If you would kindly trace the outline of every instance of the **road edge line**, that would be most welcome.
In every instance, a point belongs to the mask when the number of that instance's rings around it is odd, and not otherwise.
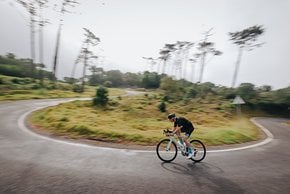
[[[119,148],[115,148],[103,147],[86,144],[75,142],[71,142],[64,140],[60,140],[50,137],[46,136],[36,133],[26,127],[25,123],[26,117],[31,113],[37,110],[39,110],[50,106],[42,106],[44,107],[39,107],[32,110],[26,112],[19,117],[17,121],[18,127],[22,130],[36,137],[47,140],[52,141],[59,143],[64,143],[64,144],[77,146],[90,148],[94,148],[112,150],[119,150],[135,152],[157,152],[154,150],[135,150]],[[207,150],[207,153],[214,153],[223,152],[238,151],[252,148],[264,145],[272,141],[274,137],[272,133],[266,128],[259,124],[256,120],[259,117],[254,117],[249,120],[257,126],[266,134],[267,138],[261,142],[254,144],[246,146],[241,147],[224,149],[214,150]],[[63,103],[63,101],[62,101],[57,104]]]
[[[267,137],[266,139],[261,142],[254,144],[246,146],[235,148],[224,149],[218,150],[212,150],[206,151],[209,153],[227,152],[232,151],[238,151],[242,150],[249,149],[264,145],[272,141],[274,137],[272,133],[266,128],[264,127],[255,120],[260,117],[254,117],[249,120],[261,129],[265,134]]]

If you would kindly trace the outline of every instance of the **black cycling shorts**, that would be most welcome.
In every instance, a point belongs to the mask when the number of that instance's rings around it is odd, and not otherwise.
[[[190,128],[188,128],[184,130],[180,131],[183,132],[184,132],[186,137],[189,138],[191,134],[194,130],[194,127]]]

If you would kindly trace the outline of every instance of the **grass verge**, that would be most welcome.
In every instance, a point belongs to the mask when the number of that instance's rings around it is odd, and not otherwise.
[[[218,145],[242,143],[259,139],[259,130],[251,123],[247,117],[236,118],[232,113],[229,102],[213,99],[195,99],[186,103],[167,104],[167,112],[163,113],[159,112],[157,107],[160,102],[160,98],[158,94],[154,93],[140,96],[117,98],[110,101],[110,105],[105,108],[93,107],[91,101],[76,101],[59,105],[54,107],[49,107],[32,113],[29,118],[29,122],[36,126],[49,131],[54,134],[68,137],[76,139],[91,139],[124,144],[155,145],[162,137],[162,130],[166,128],[171,128],[172,124],[167,121],[167,116],[168,112],[174,112],[178,115],[183,116],[191,120],[196,128],[191,138],[202,140],[206,145]]]

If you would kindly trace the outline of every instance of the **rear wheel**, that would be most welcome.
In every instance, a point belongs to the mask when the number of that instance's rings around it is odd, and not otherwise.
[[[193,148],[193,152],[194,154],[192,158],[190,159],[196,162],[200,162],[201,161],[205,158],[206,154],[206,148],[204,144],[199,140],[194,140],[190,141],[190,142]]]
[[[176,158],[178,150],[176,145],[175,143],[170,141],[170,139],[164,139],[160,141],[157,146],[156,149],[157,157],[158,155],[159,159],[165,162],[170,162],[174,160]]]

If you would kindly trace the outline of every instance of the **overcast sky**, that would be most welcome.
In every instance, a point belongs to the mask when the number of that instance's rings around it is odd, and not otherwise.
[[[213,58],[205,68],[203,82],[208,81],[227,86],[231,85],[238,48],[229,41],[228,32],[238,31],[254,25],[263,25],[266,30],[264,35],[259,38],[259,42],[267,42],[262,47],[249,52],[244,52],[238,77],[237,83],[250,82],[257,86],[270,85],[276,89],[290,86],[290,53],[289,49],[290,41],[289,35],[290,31],[290,0],[185,0],[82,0],[80,5],[72,9],[75,13],[66,15],[64,19],[64,25],[62,33],[58,77],[69,76],[74,62],[80,49],[83,38],[83,28],[88,28],[102,40],[99,46],[103,51],[98,51],[104,58],[100,63],[106,70],[113,69],[119,69],[123,72],[142,72],[149,69],[142,56],[157,58],[159,50],[167,43],[174,43],[178,41],[187,41],[196,42],[202,39],[204,31],[213,28],[213,34],[208,40],[216,43],[214,47],[223,52],[223,55]],[[30,57],[29,37],[30,37],[28,24],[29,18],[24,9],[15,4],[13,0],[0,0],[0,55],[4,55],[8,52],[14,53],[20,58]],[[51,8],[47,8],[44,15],[49,19],[51,24],[45,27],[45,65],[51,70],[53,59],[53,54],[56,42],[56,35],[58,22],[57,15]],[[80,64],[78,70],[82,70]]]

